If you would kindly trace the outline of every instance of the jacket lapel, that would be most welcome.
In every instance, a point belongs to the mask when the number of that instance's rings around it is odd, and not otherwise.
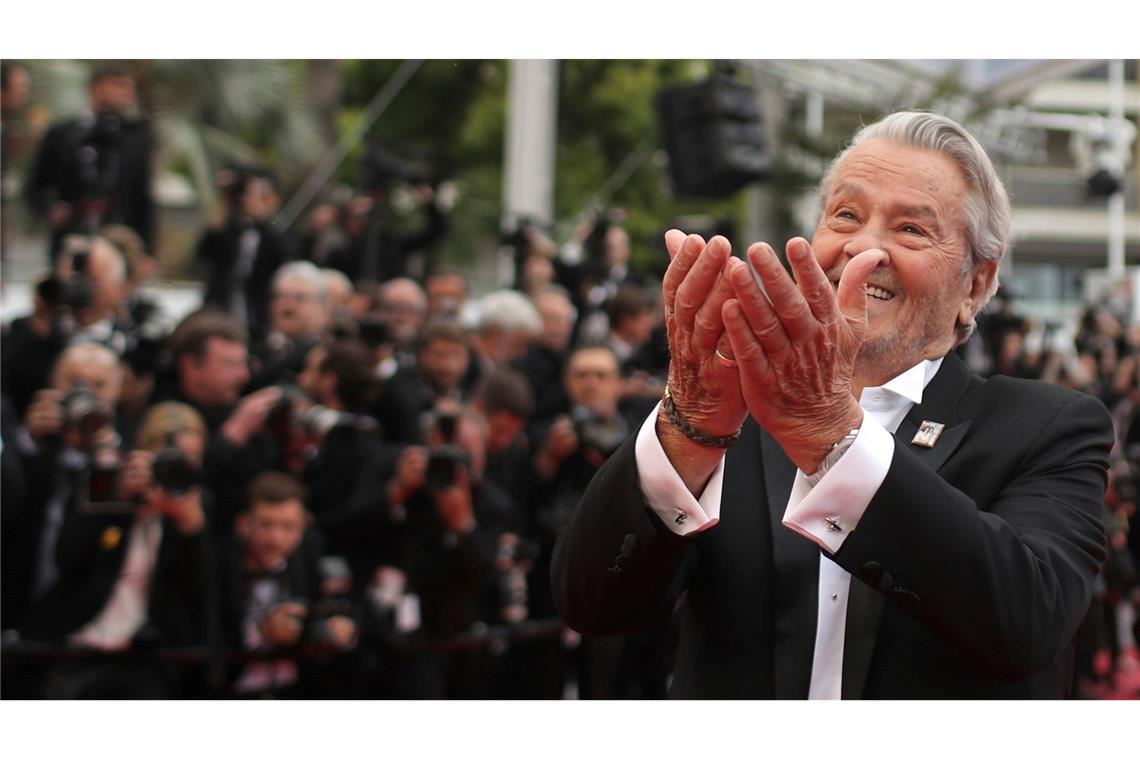
[[[761,446],[765,486],[771,525],[774,576],[773,585],[774,696],[778,699],[806,699],[809,691],[818,613],[818,593],[804,593],[805,589],[819,589],[819,549],[815,544],[783,526],[782,521],[797,468],[767,431],[761,431]]]
[[[959,421],[956,410],[958,401],[967,389],[970,381],[969,370],[955,353],[951,352],[945,358],[938,372],[924,390],[922,403],[914,406],[900,424],[894,436],[900,445],[910,450],[934,471],[938,471],[963,441],[970,426],[970,420]],[[845,632],[841,694],[843,699],[858,699],[862,697],[874,650],[884,602],[884,596],[857,576],[853,576],[849,591]],[[946,426],[931,449],[912,444],[912,439],[924,421],[940,422]]]

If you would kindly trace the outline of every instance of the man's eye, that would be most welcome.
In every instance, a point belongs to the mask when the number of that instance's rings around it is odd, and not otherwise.
[[[906,224],[901,228],[904,233],[920,235],[924,234],[922,230],[918,227],[912,224]]]

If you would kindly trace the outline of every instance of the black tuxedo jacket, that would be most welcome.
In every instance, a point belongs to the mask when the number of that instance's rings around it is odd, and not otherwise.
[[[1072,638],[1089,605],[1093,581],[1105,555],[1103,496],[1113,428],[1103,404],[1091,397],[1033,381],[971,376],[957,355],[950,354],[896,433],[893,460],[886,477],[856,528],[832,559],[852,575],[844,648],[842,693],[845,698],[1054,698],[1066,695],[1072,680]],[[559,611],[574,629],[593,634],[638,631],[664,619],[684,591],[680,639],[672,695],[687,698],[804,698],[808,695],[817,619],[819,547],[781,524],[796,469],[774,440],[750,419],[738,444],[728,451],[719,525],[689,538],[672,534],[646,505],[639,489],[632,439],[599,471],[556,547],[551,578]],[[947,425],[935,447],[927,450],[909,443],[924,419]]]
[[[25,638],[41,641],[61,641],[94,619],[107,603],[122,573],[135,523],[133,514],[90,514],[69,506],[55,551],[60,577],[40,601],[32,605],[18,628]],[[135,646],[167,645],[174,646],[200,645],[206,642],[209,623],[208,594],[209,551],[206,529],[194,535],[181,535],[172,522],[164,519],[162,535],[148,593],[147,622],[134,638]]]

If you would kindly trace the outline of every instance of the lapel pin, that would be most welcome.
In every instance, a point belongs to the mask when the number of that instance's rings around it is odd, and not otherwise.
[[[912,444],[926,448],[933,448],[937,443],[945,428],[945,424],[924,420],[912,440]]]
[[[115,526],[110,526],[105,529],[100,538],[100,542],[104,550],[111,551],[115,549],[120,543],[122,535],[121,529]]]

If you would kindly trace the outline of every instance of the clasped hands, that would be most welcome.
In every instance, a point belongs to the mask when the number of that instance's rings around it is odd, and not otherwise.
[[[729,241],[718,235],[706,243],[701,237],[672,229],[664,235],[671,262],[663,280],[663,299],[671,358],[668,383],[674,406],[689,424],[711,437],[735,433],[749,413],[772,435],[799,469],[810,475],[835,443],[862,421],[862,411],[854,394],[855,360],[867,328],[867,298],[864,286],[871,272],[888,257],[874,248],[850,257],[835,288],[817,261],[807,240],[796,237],[785,248],[794,277],[788,275],[771,246],[755,242],[746,252],[749,263],[732,257]],[[682,441],[659,416],[657,430],[667,454],[691,489],[696,493],[712,471],[705,463],[719,460],[719,453],[701,453],[694,443]],[[753,275],[753,268],[763,283],[763,291]]]

